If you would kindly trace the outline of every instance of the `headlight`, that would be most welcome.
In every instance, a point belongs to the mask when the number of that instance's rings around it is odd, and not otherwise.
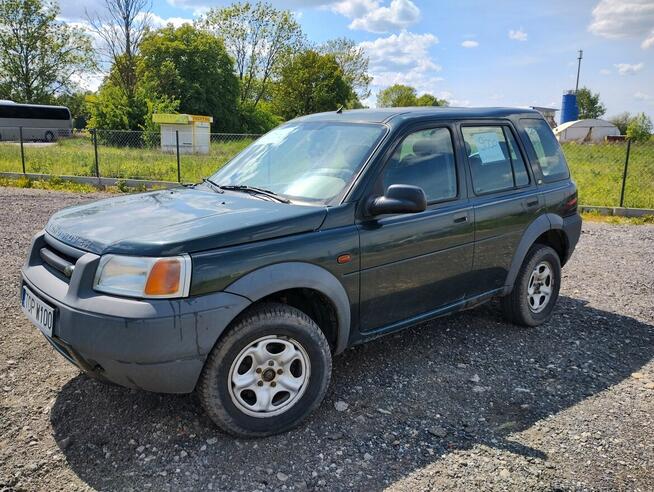
[[[95,290],[107,293],[132,297],[147,298],[171,298],[188,296],[191,276],[191,258],[187,255],[160,258],[144,257],[135,257],[109,254],[102,256],[95,276],[94,285]]]

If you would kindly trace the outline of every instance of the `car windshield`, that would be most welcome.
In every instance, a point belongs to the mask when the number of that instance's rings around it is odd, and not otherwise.
[[[265,189],[292,200],[325,203],[339,195],[351,182],[385,132],[385,126],[374,124],[324,122],[290,122],[271,131],[257,140],[211,177],[211,181],[221,186],[249,186]]]

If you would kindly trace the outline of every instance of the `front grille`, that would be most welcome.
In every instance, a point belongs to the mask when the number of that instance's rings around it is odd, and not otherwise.
[[[84,253],[59,241],[46,233],[44,237],[45,244],[39,250],[39,255],[45,267],[64,281],[69,282],[74,270],[76,262]]]

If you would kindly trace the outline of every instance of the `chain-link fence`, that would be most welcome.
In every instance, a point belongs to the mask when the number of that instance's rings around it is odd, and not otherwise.
[[[85,176],[179,182],[198,182],[203,177],[209,176],[259,136],[251,134],[211,134],[208,141],[194,142],[187,132],[172,132],[163,136],[160,132],[104,130],[75,130],[43,128],[16,128],[0,128],[0,172],[31,173],[58,176]],[[645,142],[565,143],[563,148],[574,178],[579,186],[579,204],[615,207],[619,206],[643,208],[654,208],[654,141]]]
[[[208,139],[193,135],[189,132],[173,131],[162,140],[161,132],[105,130],[61,130],[30,128],[0,128],[0,172],[39,174],[58,176],[82,176],[179,182],[198,182],[203,177],[209,176],[259,136],[252,134],[210,134]]]
[[[635,142],[624,140],[615,142],[592,143],[566,143],[562,145],[565,155],[570,167],[573,178],[576,182],[579,190],[579,203],[583,205],[596,206],[642,208],[654,209],[654,140],[643,142]]]

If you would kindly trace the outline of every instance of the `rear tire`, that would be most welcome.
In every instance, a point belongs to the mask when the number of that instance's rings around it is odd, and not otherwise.
[[[52,142],[55,140],[55,136],[53,132],[49,131],[47,131],[46,133],[45,131],[44,138],[45,142]]]
[[[303,312],[293,307],[278,303],[266,303],[256,307],[241,317],[217,343],[209,355],[202,372],[197,389],[202,406],[211,419],[223,430],[234,435],[244,437],[261,437],[283,432],[295,427],[319,406],[326,392],[331,376],[331,355],[328,342],[317,324]]]
[[[557,300],[560,288],[561,270],[560,258],[554,249],[548,246],[536,243],[532,246],[526,256],[515,280],[512,292],[501,299],[501,304],[503,315],[509,322],[524,326],[537,326],[549,320],[551,316]]]

